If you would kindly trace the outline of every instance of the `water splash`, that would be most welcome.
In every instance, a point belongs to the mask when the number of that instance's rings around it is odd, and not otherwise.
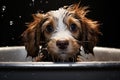
[[[21,16],[17,16],[21,19],[23,17]]]
[[[2,12],[5,12],[6,8],[5,4],[3,7],[2,5]]]
[[[35,5],[34,4],[35,0],[32,0],[30,4],[29,2],[29,6],[31,7]]]
[[[46,0],[45,3],[48,4],[48,1]]]
[[[15,22],[11,21],[8,23],[12,26],[14,23]]]
[[[35,0],[32,0],[32,4],[34,7],[34,4]]]
[[[40,3],[44,3],[42,2],[44,1],[40,0]]]
[[[33,4],[35,0],[32,0]]]

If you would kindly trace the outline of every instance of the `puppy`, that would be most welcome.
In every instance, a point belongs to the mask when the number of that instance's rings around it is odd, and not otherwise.
[[[86,17],[86,14],[89,12],[88,7],[80,7],[79,4],[72,4],[74,5],[67,6],[60,8],[57,10],[53,10],[48,12],[44,14],[39,13],[37,14],[33,14],[34,21],[32,22],[28,25],[28,29],[22,34],[25,45],[25,47],[27,51],[28,56],[35,57],[35,61],[44,61],[63,62],[71,62],[82,61],[76,57],[81,56],[81,55],[80,51],[83,50],[85,55],[90,53],[94,55],[93,49],[97,42],[99,33],[100,35],[99,29],[99,25],[97,21],[94,21]]]

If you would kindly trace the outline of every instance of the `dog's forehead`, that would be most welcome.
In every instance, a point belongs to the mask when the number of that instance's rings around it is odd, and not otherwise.
[[[47,13],[55,18],[60,19],[61,19],[65,17],[66,13],[68,13],[68,11],[67,10],[63,8],[59,8],[58,10],[54,10]]]
[[[54,10],[47,13],[54,18],[56,22],[57,28],[55,29],[59,31],[60,30],[65,30],[67,27],[64,22],[65,16],[66,18],[69,13],[70,13],[67,9],[61,8],[57,9],[59,10]]]
[[[67,37],[71,37],[71,34],[69,30],[67,30],[67,26],[64,22],[64,20],[70,12],[67,10],[63,8],[59,8],[58,10],[51,11],[47,13],[48,15],[53,17],[53,19],[55,19],[56,24],[55,22],[56,26],[56,30],[55,28],[56,33],[53,34],[51,38],[57,38],[55,39],[59,38],[57,39],[61,38],[65,38],[65,35]]]

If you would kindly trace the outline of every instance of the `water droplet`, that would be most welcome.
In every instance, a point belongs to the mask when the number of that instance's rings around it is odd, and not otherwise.
[[[33,3],[35,0],[32,0]]]
[[[31,4],[30,2],[29,5],[30,7],[34,6],[34,4],[35,0],[32,0]]]
[[[16,38],[13,37],[10,39],[14,40]]]
[[[37,13],[44,13],[44,11],[42,10],[37,10]]]
[[[45,1],[46,4],[48,4],[48,1]]]
[[[3,16],[5,15],[1,15],[1,18],[5,17]]]
[[[40,3],[42,3],[42,0],[40,0]]]
[[[13,21],[10,21],[9,24],[12,25],[13,25]]]
[[[32,4],[34,7],[34,1],[36,0],[32,0]]]
[[[32,6],[32,3],[29,3],[29,6]]]
[[[20,19],[22,16],[19,16]]]
[[[4,12],[6,10],[6,6],[2,6],[2,11]]]

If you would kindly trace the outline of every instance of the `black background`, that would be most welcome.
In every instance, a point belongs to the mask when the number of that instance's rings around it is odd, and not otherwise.
[[[51,10],[56,9],[65,5],[70,5],[74,3],[78,3],[80,0],[0,0],[0,46],[19,46],[23,45],[21,39],[20,35],[21,35],[23,31],[27,28],[25,25],[25,23],[30,22],[32,19],[31,14],[33,14],[39,12],[46,12]],[[99,0],[81,0],[81,3],[81,4],[85,6],[89,6],[91,11],[92,12],[88,13],[87,17],[91,18],[94,20],[98,20],[101,24],[101,25],[100,29],[103,34],[100,38],[98,43],[97,46],[107,47],[111,47],[120,48],[119,29],[120,24],[119,20],[120,16],[119,11],[119,6],[120,4],[117,4],[120,2],[118,2],[119,0]]]

